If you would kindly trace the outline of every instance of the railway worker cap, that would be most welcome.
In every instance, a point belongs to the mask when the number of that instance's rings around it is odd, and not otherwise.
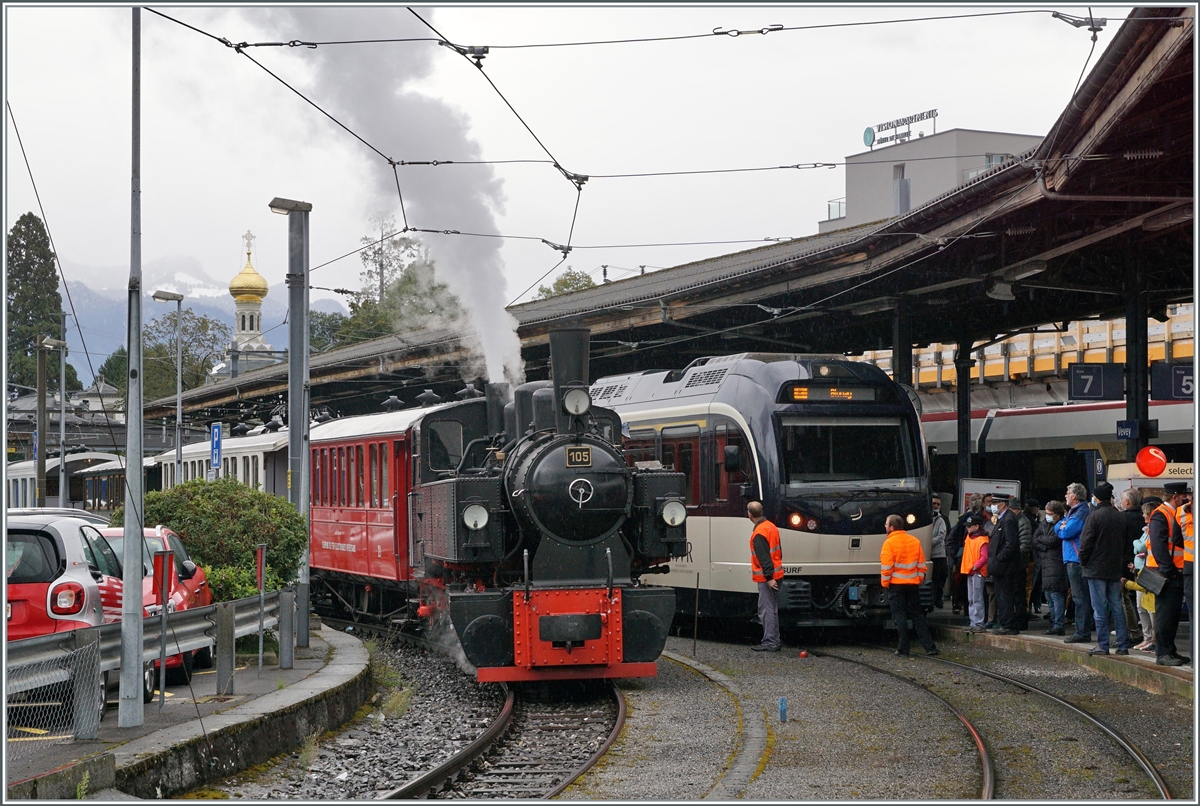
[[[1001,493],[993,493],[992,496],[994,502],[999,503],[1003,502],[1007,506],[1009,503],[1011,497],[1009,494]]]
[[[1164,493],[1169,497],[1176,495],[1183,495],[1191,492],[1190,485],[1185,481],[1172,481],[1164,484]]]
[[[1096,486],[1094,490],[1094,494],[1097,499],[1102,502],[1112,501],[1114,489],[1112,485],[1106,481],[1100,481]]]

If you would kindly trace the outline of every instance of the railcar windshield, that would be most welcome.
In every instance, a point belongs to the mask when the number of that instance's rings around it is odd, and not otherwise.
[[[835,484],[840,489],[854,489],[864,486],[917,487],[918,469],[910,427],[901,417],[782,417],[781,460],[786,486]]]

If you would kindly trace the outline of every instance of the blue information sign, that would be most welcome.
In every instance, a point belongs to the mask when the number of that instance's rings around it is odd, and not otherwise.
[[[1112,363],[1092,364],[1082,364],[1076,363],[1069,366],[1069,379],[1068,396],[1070,400],[1120,400],[1124,398],[1124,365]]]
[[[211,426],[211,467],[215,469],[219,469],[221,465],[221,423],[213,423]]]
[[[1194,400],[1194,364],[1168,364],[1159,362],[1151,365],[1151,400]]]

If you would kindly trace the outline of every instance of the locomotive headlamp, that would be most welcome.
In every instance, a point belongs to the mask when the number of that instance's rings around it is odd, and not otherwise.
[[[467,528],[471,530],[478,530],[483,529],[487,525],[489,518],[488,510],[483,506],[479,504],[471,504],[464,509],[463,514],[463,521]]]
[[[917,519],[915,514],[909,513],[906,518],[907,524],[911,525],[915,524]]]
[[[677,501],[669,501],[663,506],[661,514],[664,521],[667,525],[673,527],[681,525],[686,520],[686,509],[684,505]]]
[[[563,398],[563,404],[565,409],[569,414],[577,416],[583,415],[589,410],[591,401],[590,397],[586,389],[579,388],[567,390]]]
[[[788,522],[791,527],[795,529],[800,529],[803,525],[803,516],[797,512],[792,512],[788,518]]]

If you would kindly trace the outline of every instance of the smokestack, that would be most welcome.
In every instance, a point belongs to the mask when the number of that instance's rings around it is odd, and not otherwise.
[[[510,439],[522,436],[532,426],[534,418],[533,395],[536,390],[551,386],[551,381],[531,381],[520,385],[514,390],[514,400],[516,417],[515,434],[508,435]]]
[[[505,417],[505,405],[510,397],[509,384],[500,382],[498,383],[488,383],[485,387],[487,413],[488,433],[494,435],[506,430]],[[511,439],[514,435],[510,434],[507,438]]]
[[[587,390],[589,373],[590,330],[586,328],[572,328],[549,331],[549,340],[552,382],[554,387],[554,399],[558,433],[565,433],[571,431],[573,418],[564,407],[564,396],[573,389]]]

